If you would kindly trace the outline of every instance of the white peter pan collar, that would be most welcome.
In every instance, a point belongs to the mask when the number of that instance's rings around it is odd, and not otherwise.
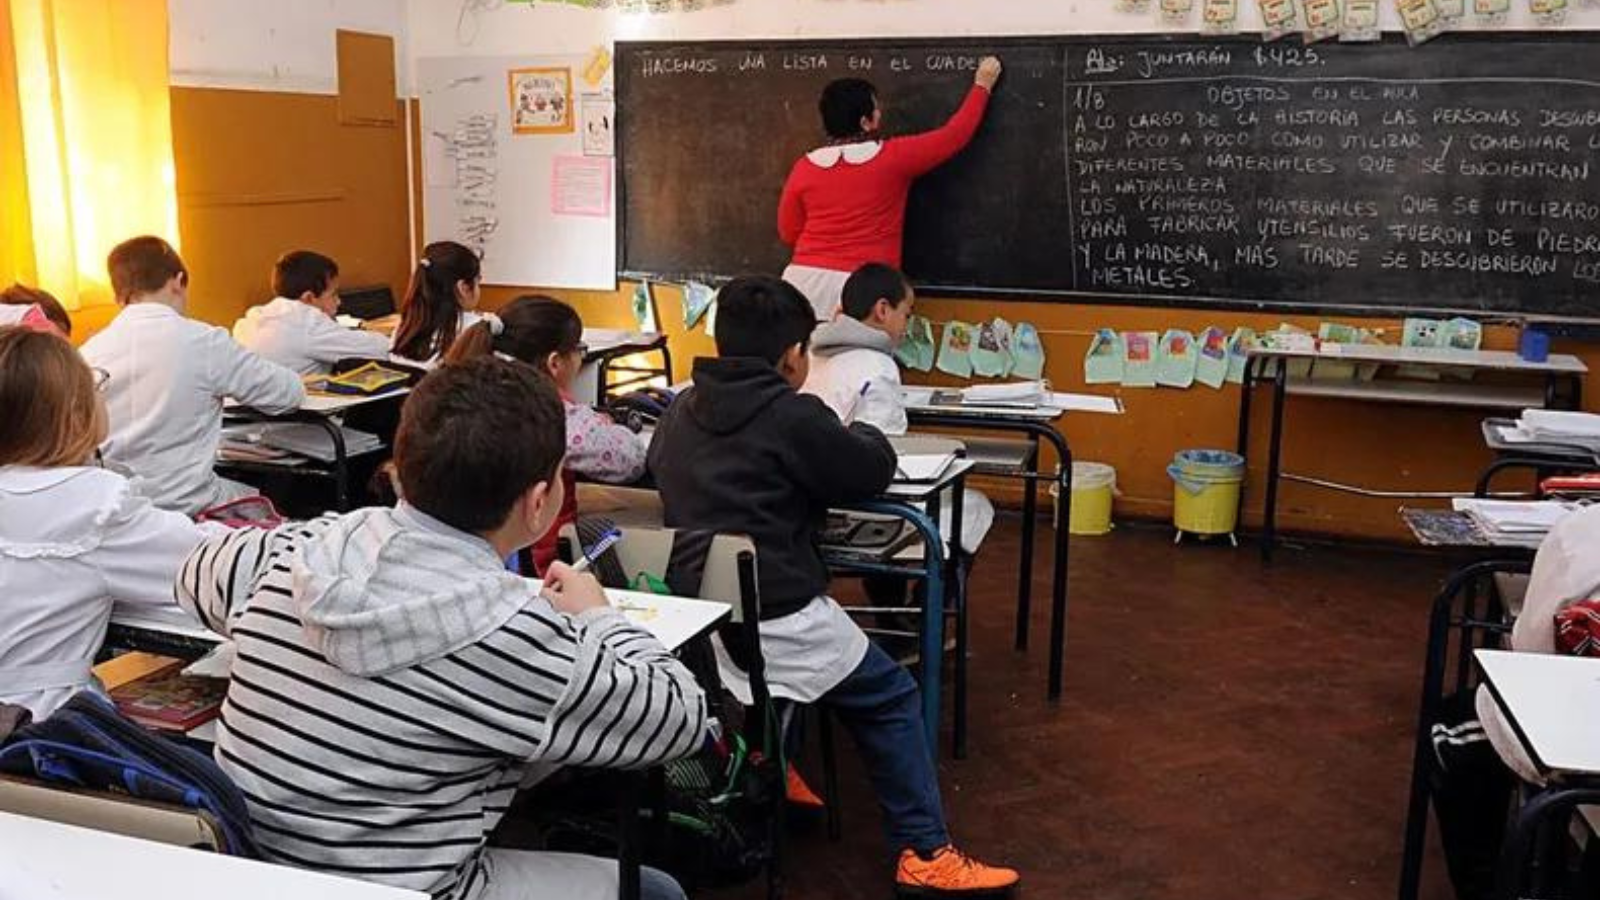
[[[860,165],[870,161],[880,153],[884,142],[877,140],[848,144],[822,147],[807,153],[807,159],[820,168],[831,169],[841,160],[852,165]]]

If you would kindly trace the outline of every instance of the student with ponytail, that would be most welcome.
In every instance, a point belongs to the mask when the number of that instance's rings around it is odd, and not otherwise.
[[[635,433],[598,410],[573,400],[571,388],[584,362],[583,323],[573,307],[549,297],[528,295],[517,298],[496,313],[488,313],[456,339],[445,358],[446,363],[456,363],[491,354],[524,362],[550,378],[558,389],[565,409],[567,453],[562,471],[563,497],[556,523],[533,548],[536,568],[542,573],[556,556],[556,540],[562,526],[577,519],[576,475],[607,483],[625,484],[638,480],[646,470],[646,443]]]
[[[479,282],[481,270],[478,256],[469,248],[453,241],[440,241],[425,247],[407,291],[400,325],[394,336],[391,355],[398,363],[429,368],[447,353],[458,336],[479,320],[475,310],[480,298]]]

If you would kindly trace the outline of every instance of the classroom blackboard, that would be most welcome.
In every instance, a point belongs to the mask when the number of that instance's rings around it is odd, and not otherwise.
[[[958,107],[981,55],[1001,55],[1007,70],[982,130],[967,152],[917,184],[909,204],[904,267],[927,292],[1104,302],[1389,314],[1412,310],[1600,319],[1600,44],[1587,35],[1450,35],[1414,49],[1395,37],[1373,45],[1263,43],[1253,38],[1104,37],[786,42],[623,43],[618,45],[619,267],[623,276],[679,280],[781,270],[789,258],[775,228],[777,197],[794,160],[823,142],[815,100],[828,80],[859,75],[878,85],[888,135],[935,128]]]

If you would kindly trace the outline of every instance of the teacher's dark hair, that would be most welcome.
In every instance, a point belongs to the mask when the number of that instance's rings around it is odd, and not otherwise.
[[[783,280],[768,276],[744,276],[731,281],[717,295],[716,346],[720,357],[755,357],[775,365],[792,346],[799,345],[804,350],[816,325],[815,312],[809,301],[798,289]]]
[[[833,80],[824,90],[819,101],[819,108],[826,132],[831,138],[847,138],[862,134],[861,120],[872,116],[877,106],[877,91],[870,82],[855,78]]]

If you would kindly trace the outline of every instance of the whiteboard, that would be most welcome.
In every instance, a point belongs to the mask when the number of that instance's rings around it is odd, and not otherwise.
[[[586,58],[578,54],[506,57],[436,57],[417,60],[421,121],[424,241],[453,240],[481,249],[483,281],[489,284],[603,290],[616,289],[615,158],[585,154],[585,107],[597,112],[611,96],[611,75],[593,87],[583,77]],[[570,73],[570,133],[517,133],[513,126],[512,70],[555,69]],[[491,219],[493,230],[485,233],[473,229]],[[600,152],[591,139],[590,153]]]

